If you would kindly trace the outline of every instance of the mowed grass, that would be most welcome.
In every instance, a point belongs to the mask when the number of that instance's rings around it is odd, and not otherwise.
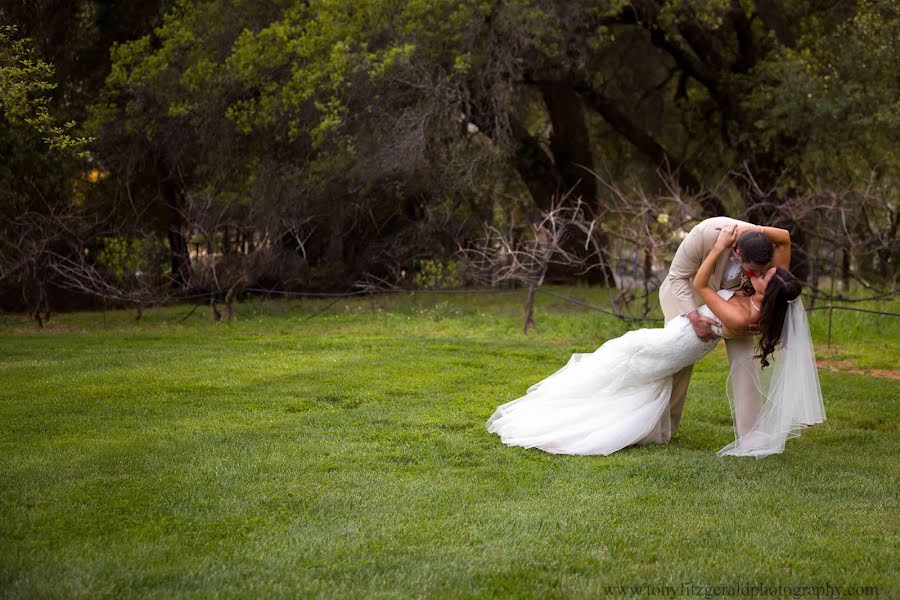
[[[724,388],[728,364],[721,346],[696,367],[681,428],[669,445],[628,449],[608,457],[570,457],[505,447],[483,425],[497,405],[519,397],[532,384],[563,366],[572,352],[588,352],[633,326],[545,295],[538,296],[535,332],[520,333],[523,294],[440,295],[422,294],[365,299],[246,302],[232,324],[213,324],[206,307],[183,320],[190,306],[151,310],[137,323],[131,311],[56,315],[43,332],[9,314],[0,326],[0,595],[7,597],[549,597],[646,596],[646,588],[615,590],[608,586],[816,585],[877,587],[880,597],[897,597],[899,380],[849,372],[898,369],[900,325],[897,318],[835,311],[832,350],[826,350],[827,311],[810,312],[818,353],[840,369],[820,371],[829,421],[788,442],[786,453],[764,459],[718,459],[714,453],[734,437]],[[591,288],[552,288],[592,303],[608,305],[607,291]],[[864,306],[900,312],[896,301]]]

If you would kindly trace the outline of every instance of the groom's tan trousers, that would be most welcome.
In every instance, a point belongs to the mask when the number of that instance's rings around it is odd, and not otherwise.
[[[660,427],[661,441],[668,441],[677,429],[680,423],[687,392],[693,369],[692,364],[673,375],[672,388],[668,411],[668,418],[664,413]],[[660,304],[663,311],[666,325],[674,318],[683,314],[675,296],[672,291],[667,279],[660,288],[659,293]]]
[[[726,350],[731,367],[730,372],[734,405],[734,421],[739,434],[744,434],[752,428],[758,418],[763,402],[762,396],[759,390],[758,375],[754,359],[756,339],[752,336],[743,336],[725,340]],[[673,375],[672,390],[670,398],[668,420],[664,416],[660,432],[664,441],[668,440],[677,429],[680,422],[693,369],[691,365]],[[681,314],[670,292],[665,285],[660,288],[660,302],[662,306],[666,323]],[[668,437],[664,434],[668,428]]]
[[[681,243],[670,267],[668,275],[659,290],[660,304],[667,323],[676,317],[692,310],[702,303],[691,287],[691,281],[703,260],[711,250],[722,226],[742,222],[726,217],[716,217],[700,222]],[[754,336],[744,336],[725,340],[731,370],[730,375],[732,384],[734,421],[739,435],[750,430],[759,416],[763,403],[758,382],[758,371],[753,359],[755,340]],[[693,366],[689,366],[674,375],[668,411],[664,413],[653,432],[644,439],[648,442],[667,442],[680,423]],[[724,252],[718,262],[709,284],[715,289],[734,289],[740,281],[731,281],[724,285],[722,279],[728,259]]]

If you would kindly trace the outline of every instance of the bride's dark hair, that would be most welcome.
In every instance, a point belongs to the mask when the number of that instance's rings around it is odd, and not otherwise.
[[[800,282],[795,276],[785,269],[777,267],[766,288],[760,310],[760,317],[758,323],[761,335],[756,348],[758,353],[755,358],[761,358],[761,364],[763,368],[769,365],[768,358],[774,351],[781,338],[784,322],[788,307],[788,302],[797,299],[803,289]]]

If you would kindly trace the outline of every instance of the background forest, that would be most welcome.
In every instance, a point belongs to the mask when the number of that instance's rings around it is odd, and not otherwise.
[[[0,293],[4,309],[26,309],[40,321],[52,310],[107,302],[143,305],[178,298],[207,297],[228,302],[256,289],[331,291],[453,287],[478,282],[588,281],[649,289],[664,271],[682,233],[702,217],[724,214],[792,229],[795,271],[817,290],[839,295],[856,284],[877,295],[896,289],[900,115],[900,14],[891,0],[676,0],[672,1],[432,0],[209,1],[7,0],[0,5]],[[568,234],[547,237],[540,220],[566,207]],[[513,275],[503,269],[520,248],[532,259]]]

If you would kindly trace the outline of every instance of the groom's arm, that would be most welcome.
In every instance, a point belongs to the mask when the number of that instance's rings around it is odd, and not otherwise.
[[[666,277],[669,281],[669,289],[674,297],[680,313],[684,315],[697,308],[697,303],[694,299],[694,290],[691,281],[703,261],[703,247],[702,234],[695,228],[691,230],[678,247],[669,269],[669,273]]]
[[[722,216],[707,219],[701,222],[690,231],[680,245],[672,262],[668,273],[669,286],[675,298],[681,314],[686,314],[697,308],[699,304],[695,297],[692,282],[704,259],[712,249],[722,228],[731,225],[738,225],[738,232],[760,227],[750,223],[728,217]]]
[[[725,218],[716,218],[703,221],[693,228],[681,242],[671,263],[667,277],[670,291],[674,297],[679,310],[680,314],[687,314],[698,307],[698,303],[695,298],[692,281],[710,248],[704,249],[704,238],[708,227],[722,227],[725,223]],[[717,222],[721,220],[721,225]]]
[[[690,231],[680,245],[673,260],[667,277],[670,291],[680,312],[688,318],[697,337],[704,341],[714,339],[719,336],[710,328],[712,324],[721,324],[716,320],[703,316],[696,310],[699,304],[695,298],[692,280],[715,243],[721,229],[729,225],[750,225],[728,217],[714,217],[703,221]]]
[[[692,279],[697,272],[704,256],[703,247],[703,228],[698,225],[689,232],[678,248],[669,269],[667,277],[668,291],[673,299],[679,312],[687,317],[697,337],[705,341],[712,340],[719,336],[710,328],[717,322],[700,314],[696,309],[698,304],[695,300],[692,283]]]

